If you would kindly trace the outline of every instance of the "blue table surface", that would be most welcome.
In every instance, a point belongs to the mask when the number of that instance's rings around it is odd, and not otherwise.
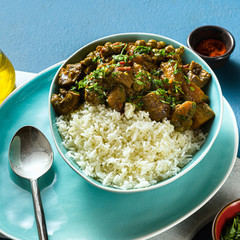
[[[0,47],[11,60],[16,70],[28,71],[37,73],[54,64],[67,58],[78,49],[89,42],[104,36],[118,33],[129,32],[145,32],[159,34],[176,40],[185,45],[189,33],[196,28],[203,25],[217,25],[227,29],[234,35],[236,42],[236,47],[227,65],[220,69],[215,71],[222,88],[223,94],[234,110],[238,123],[240,127],[240,112],[238,107],[240,98],[240,50],[238,44],[240,40],[240,1],[234,0],[211,0],[207,1],[197,0],[185,0],[181,1],[173,0],[111,0],[82,0],[78,1],[68,0],[69,1],[61,0],[41,1],[31,0],[1,0],[0,28]],[[240,156],[240,149],[237,154]]]

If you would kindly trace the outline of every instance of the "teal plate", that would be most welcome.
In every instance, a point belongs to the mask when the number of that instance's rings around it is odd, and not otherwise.
[[[73,240],[88,239],[126,239],[147,238],[159,234],[187,218],[212,198],[227,179],[235,163],[238,145],[238,131],[235,117],[229,104],[224,99],[224,111],[222,125],[218,136],[211,149],[200,163],[182,177],[169,184],[154,190],[143,192],[121,194],[107,191],[97,188],[86,181],[70,168],[61,157],[56,148],[51,133],[48,112],[48,96],[51,82],[60,65],[58,64],[41,73],[31,81],[20,88],[10,95],[0,107],[0,170],[0,232],[13,239],[26,239],[33,240],[38,238],[30,189],[29,182],[16,176],[10,169],[8,161],[8,150],[11,139],[17,130],[25,125],[31,125],[40,129],[48,137],[54,152],[54,163],[50,171],[41,178],[39,182],[49,235],[49,239],[64,240],[69,239]]]

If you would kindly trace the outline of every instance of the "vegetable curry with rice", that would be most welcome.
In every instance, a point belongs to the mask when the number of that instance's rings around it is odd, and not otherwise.
[[[208,105],[209,97],[204,93],[203,88],[211,78],[211,74],[204,70],[201,65],[193,61],[184,65],[182,61],[182,56],[184,52],[184,47],[175,48],[171,45],[167,45],[161,41],[150,40],[146,42],[142,39],[135,42],[123,43],[125,42],[106,43],[102,46],[98,46],[94,51],[89,53],[85,59],[75,64],[69,64],[60,70],[58,82],[59,89],[59,93],[52,95],[51,102],[54,109],[58,114],[66,114],[76,108],[85,101],[94,104],[103,104],[119,112],[123,112],[125,103],[129,102],[136,105],[138,110],[143,110],[148,112],[151,119],[157,121],[161,121],[165,118],[169,119],[174,126],[176,130],[182,132],[189,129],[197,129],[215,116],[214,111]]]

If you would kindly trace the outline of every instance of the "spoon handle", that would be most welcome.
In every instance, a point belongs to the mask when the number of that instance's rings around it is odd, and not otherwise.
[[[39,240],[47,240],[48,238],[46,225],[44,213],[43,209],[42,204],[40,193],[37,180],[32,180],[31,178],[30,182],[31,184],[32,194],[34,206],[35,215],[38,232],[39,238]]]

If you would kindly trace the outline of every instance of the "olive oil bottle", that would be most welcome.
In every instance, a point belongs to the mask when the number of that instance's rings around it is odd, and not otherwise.
[[[15,86],[15,71],[13,66],[9,60],[4,53],[3,53],[0,48],[0,105],[6,97],[11,93]]]

